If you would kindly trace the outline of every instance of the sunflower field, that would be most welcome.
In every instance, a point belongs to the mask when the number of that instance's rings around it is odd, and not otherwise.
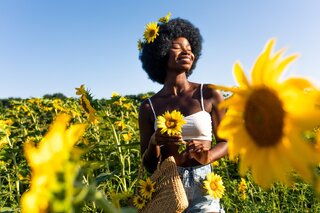
[[[140,165],[140,154],[138,120],[138,108],[141,102],[152,95],[151,93],[129,96],[122,96],[116,93],[109,99],[93,99],[82,86],[76,90],[80,98],[49,98],[7,99],[0,102],[0,212],[137,212],[133,204],[132,199],[136,191],[138,172]],[[295,181],[290,187],[277,182],[267,189],[263,189],[256,185],[250,173],[243,176],[239,176],[237,160],[230,161],[227,157],[212,163],[213,172],[222,178],[225,191],[221,199],[221,204],[226,212],[320,212],[319,196],[314,191],[312,186],[304,182],[297,176]]]

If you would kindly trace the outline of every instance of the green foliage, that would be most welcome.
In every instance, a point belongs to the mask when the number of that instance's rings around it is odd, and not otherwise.
[[[127,207],[131,205],[130,200],[133,194],[140,163],[140,154],[138,120],[138,108],[141,101],[153,94],[151,93],[134,96],[115,96],[110,99],[92,100],[92,104],[95,109],[98,120],[97,124],[91,123],[85,133],[83,140],[76,145],[86,151],[82,158],[83,165],[79,175],[77,184],[81,185],[74,201],[79,203],[77,211],[82,212],[106,212],[115,207]],[[0,107],[0,119],[3,123],[0,128],[0,211],[19,212],[19,204],[21,196],[29,187],[31,176],[30,171],[23,153],[23,144],[27,141],[40,142],[47,131],[50,124],[58,113],[66,113],[71,115],[73,123],[83,123],[88,122],[85,112],[81,108],[78,99],[49,97],[38,99],[18,99],[2,100]],[[320,204],[311,186],[298,180],[291,188],[277,183],[269,190],[264,190],[255,184],[250,173],[243,177],[247,183],[246,198],[243,199],[238,189],[241,178],[238,172],[238,164],[225,158],[219,161],[219,166],[213,167],[214,172],[222,176],[226,189],[226,193],[221,200],[221,204],[226,212],[320,212]],[[129,212],[133,209],[122,209],[123,212]]]
[[[62,99],[63,100],[67,98],[63,93],[56,93],[52,94],[47,94],[43,96],[43,99]]]

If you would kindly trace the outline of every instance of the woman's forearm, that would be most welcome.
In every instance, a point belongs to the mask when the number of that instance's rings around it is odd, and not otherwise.
[[[225,141],[217,143],[214,147],[210,149],[210,161],[211,163],[215,161],[221,159],[219,158],[225,157],[228,153],[228,151],[227,142],[223,142]]]

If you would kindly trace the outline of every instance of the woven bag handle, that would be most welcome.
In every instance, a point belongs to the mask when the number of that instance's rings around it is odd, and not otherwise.
[[[139,169],[138,173],[137,182],[140,183],[138,182],[142,179],[145,169],[143,162],[144,156],[145,156],[145,152],[144,152],[141,158],[140,168]],[[157,168],[159,168],[161,161],[162,157],[160,153],[159,160],[157,166]],[[135,192],[136,194],[138,193],[137,189],[138,191],[138,187],[137,186]]]
[[[145,157],[145,152],[144,152],[141,158],[141,161],[138,175],[138,179],[141,179],[141,175],[142,176],[144,172],[144,168],[145,168],[143,163],[144,155]],[[162,156],[161,154],[160,154],[157,166],[158,169],[160,165],[161,164]]]

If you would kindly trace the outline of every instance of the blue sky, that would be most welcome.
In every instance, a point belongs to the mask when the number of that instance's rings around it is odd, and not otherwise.
[[[320,61],[319,57],[320,41],[320,0],[271,0],[267,1],[245,0],[222,1],[214,0],[103,0],[27,0],[0,0],[0,98],[17,97],[25,98],[36,97],[60,92],[70,97],[75,95],[75,88],[83,84],[90,89],[95,98],[109,98],[112,92],[117,92],[123,95],[135,94],[159,90],[162,86],[151,81],[141,67],[141,63],[138,58],[137,40],[142,37],[145,24],[154,21],[171,11],[173,17],[179,17],[188,19],[200,29],[204,39],[202,55],[190,80],[196,82],[229,85],[235,85],[232,73],[232,67],[235,61],[239,60],[248,73],[253,63],[269,38],[277,38],[276,49],[287,47],[287,54],[300,53],[300,57],[290,66],[287,72],[287,76],[302,76],[310,79],[318,85],[320,84]]]

